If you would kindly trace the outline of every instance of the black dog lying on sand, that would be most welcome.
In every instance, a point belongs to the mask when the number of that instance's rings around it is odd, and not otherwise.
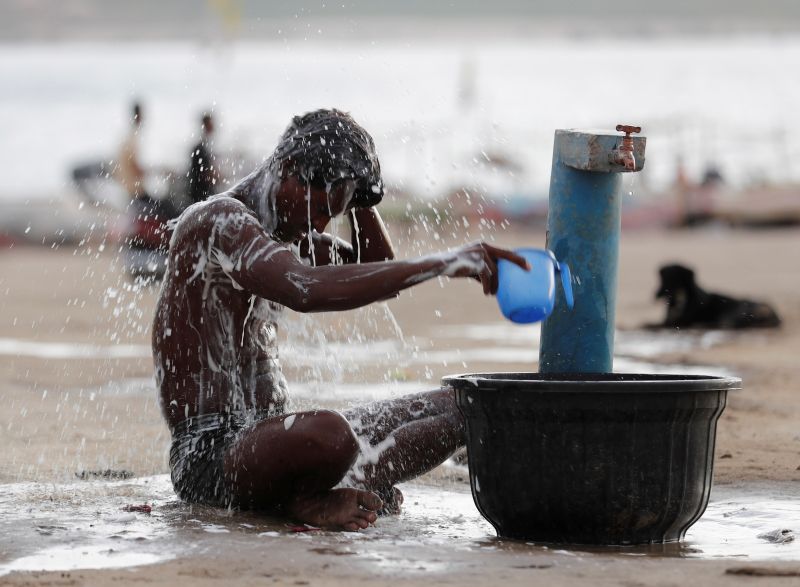
[[[732,329],[778,327],[781,322],[776,312],[767,303],[736,299],[723,295],[707,292],[697,285],[693,271],[685,266],[675,264],[660,267],[661,283],[655,298],[665,298],[667,305],[667,312],[663,323],[652,326],[664,328],[691,328]]]

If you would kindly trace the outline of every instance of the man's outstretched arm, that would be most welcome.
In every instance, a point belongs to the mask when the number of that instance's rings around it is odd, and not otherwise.
[[[312,267],[305,265],[286,247],[269,238],[255,219],[249,215],[236,214],[230,222],[232,228],[219,230],[214,249],[219,263],[237,285],[256,295],[276,302],[299,312],[310,312],[348,310],[388,298],[407,288],[437,276],[472,277],[482,282],[486,295],[495,294],[497,287],[496,259],[504,258],[525,267],[526,261],[512,252],[482,243],[467,245],[454,250],[405,261],[391,261]]]

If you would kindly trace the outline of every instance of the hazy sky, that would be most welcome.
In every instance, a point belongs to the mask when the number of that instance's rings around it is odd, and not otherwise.
[[[303,28],[298,23],[336,19],[351,24],[346,32],[340,27],[329,29],[330,34],[377,36],[403,34],[445,34],[457,31],[467,20],[470,24],[465,30],[470,34],[503,34],[504,29],[523,34],[527,29],[540,32],[615,33],[646,34],[653,31],[694,33],[736,31],[800,31],[800,1],[794,0],[403,0],[295,0],[289,1],[241,0],[3,0],[0,4],[0,40],[182,38],[207,37],[218,29],[243,37],[258,37],[281,23],[294,23],[283,28],[285,34],[303,34]],[[403,23],[396,27],[375,27],[376,20],[392,19]],[[443,21],[452,25],[442,28]]]

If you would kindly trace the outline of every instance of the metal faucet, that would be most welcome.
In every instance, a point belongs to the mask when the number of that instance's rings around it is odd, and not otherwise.
[[[636,166],[636,162],[633,151],[634,151],[633,140],[630,133],[640,133],[642,128],[638,126],[624,125],[620,124],[616,126],[616,130],[625,133],[621,144],[618,148],[613,150],[609,157],[612,163],[623,166],[627,171],[635,171]]]

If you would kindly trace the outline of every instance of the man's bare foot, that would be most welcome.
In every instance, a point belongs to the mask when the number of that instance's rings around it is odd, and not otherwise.
[[[380,515],[396,515],[401,513],[404,497],[401,491],[396,487],[391,487],[386,490],[376,491],[377,495],[382,499],[383,505],[377,513]]]
[[[340,488],[313,495],[299,496],[290,501],[287,505],[288,512],[300,521],[315,526],[353,531],[366,528],[377,520],[377,512],[383,505],[382,500],[374,492],[350,488]]]

